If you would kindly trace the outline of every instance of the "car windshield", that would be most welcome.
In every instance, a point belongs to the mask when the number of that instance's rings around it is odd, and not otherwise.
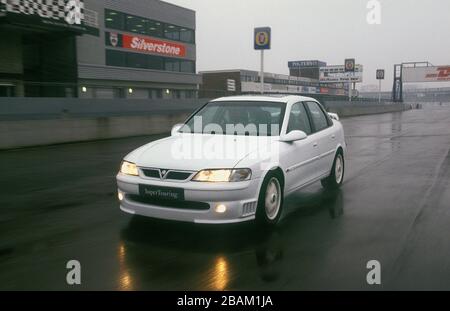
[[[194,114],[183,126],[179,131],[183,133],[209,134],[224,135],[266,136],[279,136],[282,125],[285,112],[286,104],[277,102],[251,101],[220,101],[218,102],[210,102]]]

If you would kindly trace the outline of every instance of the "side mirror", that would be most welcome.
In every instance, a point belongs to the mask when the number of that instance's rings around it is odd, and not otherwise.
[[[179,130],[185,125],[183,124],[177,124],[175,125],[174,125],[171,131],[171,136],[175,136],[179,134]]]
[[[297,130],[293,131],[291,131],[291,132],[287,134],[282,136],[280,139],[280,141],[284,142],[288,142],[288,143],[296,141],[303,140],[307,138],[307,134],[305,132]]]
[[[328,112],[329,117],[332,119],[335,119],[333,120],[339,121],[339,117],[338,114],[334,113]]]

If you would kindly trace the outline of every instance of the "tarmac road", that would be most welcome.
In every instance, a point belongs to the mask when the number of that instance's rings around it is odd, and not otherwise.
[[[116,199],[115,176],[122,157],[130,151],[156,137],[144,137],[44,147],[0,152],[1,177],[0,182],[0,290],[387,290],[450,290],[450,105],[436,106],[406,112],[348,118],[343,120],[349,148],[346,160],[346,181],[341,190],[334,193],[325,193],[317,184],[295,194],[286,201],[285,214],[280,227],[272,232],[261,232],[251,224],[216,226],[197,225],[135,218],[121,212]],[[81,262],[82,285],[69,287],[66,282],[66,263],[73,258]],[[381,265],[381,285],[368,285],[366,263],[377,259]]]

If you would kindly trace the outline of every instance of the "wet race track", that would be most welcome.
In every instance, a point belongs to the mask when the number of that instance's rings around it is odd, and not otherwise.
[[[0,152],[1,173],[0,256],[0,289],[79,290],[311,290],[450,289],[450,106],[436,106],[400,113],[355,117],[343,120],[349,149],[346,158],[346,181],[341,191],[326,194],[317,183],[286,200],[283,219],[278,229],[271,232],[262,232],[250,224],[215,226],[195,225],[136,218],[120,212],[116,198],[115,177],[122,157],[133,149],[156,137],[147,137],[55,146]],[[80,260],[82,283],[79,287],[66,285],[66,263],[72,259]],[[381,263],[382,286],[369,286],[366,281],[367,262],[374,259]]]

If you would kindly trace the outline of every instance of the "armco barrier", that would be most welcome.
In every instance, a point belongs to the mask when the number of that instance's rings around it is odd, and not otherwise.
[[[127,100],[113,99],[109,100],[89,99],[9,98],[0,98],[0,149],[9,149],[34,146],[115,138],[168,133],[173,125],[182,121],[197,108],[206,103],[208,99],[176,100]],[[401,111],[406,109],[410,105],[394,104],[351,104],[343,102],[326,102],[327,111],[338,113],[341,117],[359,115]]]

